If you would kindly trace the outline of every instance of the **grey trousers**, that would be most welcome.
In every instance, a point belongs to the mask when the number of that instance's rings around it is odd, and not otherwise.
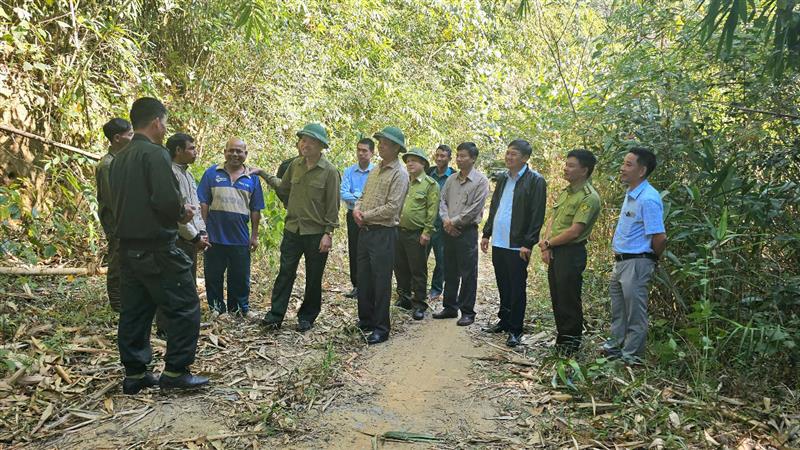
[[[609,350],[620,355],[625,359],[640,359],[644,357],[648,327],[648,317],[647,308],[649,285],[654,273],[656,262],[645,258],[639,258],[616,262],[611,277],[609,288],[611,300],[611,337],[604,346]]]

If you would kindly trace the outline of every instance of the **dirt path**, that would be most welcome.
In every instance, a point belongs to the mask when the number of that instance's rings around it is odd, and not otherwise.
[[[321,445],[334,449],[371,448],[371,435],[392,431],[403,431],[425,433],[461,440],[477,432],[488,432],[496,426],[491,419],[495,414],[489,403],[478,395],[471,371],[474,357],[487,356],[488,350],[483,346],[476,345],[466,328],[456,326],[455,320],[435,320],[428,318],[424,321],[413,323],[404,334],[396,336],[385,344],[369,349],[362,363],[354,368],[353,389],[344,401],[340,401],[319,418],[319,423],[324,424],[328,432],[322,442],[311,443],[307,448],[317,448]],[[394,444],[406,448],[408,444]],[[363,395],[371,390],[373,395]]]
[[[457,327],[455,319],[413,321],[404,310],[392,309],[393,332],[388,342],[369,348],[352,325],[356,321],[355,302],[342,296],[343,264],[335,264],[326,276],[326,306],[313,331],[301,335],[293,330],[293,318],[302,293],[302,268],[285,329],[267,334],[255,324],[229,320],[210,323],[202,330],[195,371],[212,377],[212,387],[195,394],[163,395],[153,388],[133,397],[120,394],[118,361],[113,345],[114,329],[102,330],[108,343],[95,351],[103,357],[72,360],[72,374],[87,374],[80,384],[107,383],[109,388],[93,396],[76,396],[84,406],[68,404],[49,414],[41,407],[31,415],[43,424],[40,435],[20,448],[310,448],[359,449],[373,447],[373,436],[393,430],[437,435],[445,445],[481,442],[481,436],[494,434],[503,425],[486,389],[488,375],[476,361],[497,353],[478,329],[496,309],[493,275],[482,256],[477,307],[479,323],[469,327]],[[381,447],[430,448],[432,444],[385,443]],[[261,309],[268,290],[255,289],[260,294],[253,303]],[[163,359],[164,344],[155,344],[156,361]]]

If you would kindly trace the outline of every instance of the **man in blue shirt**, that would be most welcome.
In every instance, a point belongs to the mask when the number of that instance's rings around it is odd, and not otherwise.
[[[251,176],[244,164],[247,156],[246,144],[239,138],[231,138],[227,143],[224,151],[225,163],[221,165],[213,165],[204,173],[198,188],[198,197],[201,207],[202,216],[206,225],[210,246],[205,253],[204,264],[207,298],[212,313],[221,314],[226,312],[226,306],[223,293],[223,279],[227,269],[227,312],[233,314],[238,313],[249,319],[254,316],[249,307],[251,252],[255,250],[258,244],[258,227],[260,219],[260,212],[264,207],[264,200],[261,185],[257,176]]]
[[[612,272],[609,290],[611,299],[611,338],[603,346],[603,352],[608,356],[622,359],[628,364],[638,364],[643,361],[648,325],[647,304],[649,287],[658,259],[665,249],[667,240],[663,218],[663,205],[658,191],[649,184],[647,178],[656,167],[656,157],[650,150],[639,147],[629,149],[620,170],[620,180],[628,187],[612,242],[612,247],[616,263]]]
[[[483,330],[491,333],[508,332],[507,346],[513,347],[520,344],[527,302],[526,286],[527,282],[527,269],[533,247],[538,243],[540,232],[544,221],[546,198],[546,183],[543,177],[527,167],[527,162],[532,152],[530,144],[526,140],[516,139],[509,144],[505,157],[506,166],[508,170],[499,177],[491,202],[489,216],[483,230],[481,249],[485,254],[492,238],[492,258],[500,299],[499,322]]]
[[[361,198],[368,175],[373,168],[371,160],[374,154],[375,142],[369,138],[363,138],[357,144],[357,163],[350,166],[345,169],[340,188],[340,197],[347,207],[346,220],[347,224],[348,244],[350,278],[353,288],[351,292],[344,295],[349,298],[356,298],[358,293],[357,286],[357,254],[359,228],[353,217],[353,211],[357,200]]]
[[[437,209],[437,215],[434,224],[434,231],[427,249],[427,257],[433,249],[435,264],[432,275],[429,296],[430,300],[434,300],[443,294],[444,278],[444,235],[443,224]],[[434,155],[435,166],[429,169],[428,175],[437,182],[441,192],[448,177],[456,172],[453,168],[449,167],[452,155],[452,150],[448,145],[440,144],[437,148]]]

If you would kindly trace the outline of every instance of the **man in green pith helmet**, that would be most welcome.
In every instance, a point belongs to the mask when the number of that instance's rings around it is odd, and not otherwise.
[[[378,149],[381,160],[379,166],[370,172],[362,196],[357,202],[352,216],[360,228],[358,246],[358,327],[371,333],[367,338],[368,345],[377,344],[388,340],[390,324],[391,277],[397,239],[397,227],[400,222],[400,215],[409,183],[408,173],[398,159],[398,155],[405,152],[405,136],[398,127],[387,127],[374,135],[378,142]]]
[[[329,147],[328,134],[322,125],[312,122],[296,133],[300,140],[298,147],[303,156],[296,159],[290,164],[282,178],[267,174],[264,170],[255,167],[251,172],[259,175],[281,195],[288,198],[283,240],[281,244],[280,269],[273,288],[271,309],[262,320],[262,325],[268,329],[279,329],[286,313],[301,255],[305,258],[306,272],[306,283],[304,299],[298,313],[297,331],[304,332],[310,330],[321,310],[322,292],[322,277],[332,243],[332,233],[338,226],[340,176],[336,167],[322,155],[322,150]]]
[[[394,267],[398,296],[398,306],[412,310],[412,319],[421,321],[428,306],[426,302],[427,270],[427,248],[434,230],[434,222],[437,217],[439,202],[439,185],[426,172],[430,164],[423,150],[419,148],[413,148],[401,158],[406,164],[410,180],[409,186],[400,217],[397,246],[395,256]]]

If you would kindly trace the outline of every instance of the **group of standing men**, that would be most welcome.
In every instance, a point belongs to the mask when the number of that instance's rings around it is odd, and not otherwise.
[[[209,379],[192,375],[189,369],[195,355],[201,319],[196,285],[197,251],[205,251],[204,264],[208,302],[213,315],[228,313],[249,317],[250,253],[258,244],[258,227],[264,200],[258,176],[266,180],[287,208],[278,274],[272,293],[271,309],[260,321],[267,330],[282,326],[301,256],[306,262],[306,287],[296,330],[310,331],[322,308],[322,279],[342,201],[346,206],[352,291],[346,296],[358,298],[358,327],[366,333],[369,345],[387,341],[390,329],[391,276],[396,275],[397,306],[410,310],[414,320],[423,320],[430,300],[442,296],[442,309],[431,316],[436,319],[459,318],[457,326],[470,326],[475,320],[479,246],[485,254],[490,244],[500,300],[498,320],[483,331],[508,334],[507,346],[520,345],[527,299],[527,270],[534,245],[540,247],[542,260],[547,266],[559,348],[572,352],[580,346],[583,327],[581,285],[587,257],[585,245],[601,209],[599,195],[589,181],[597,161],[591,152],[579,148],[568,153],[563,175],[569,184],[556,200],[548,226],[542,235],[547,200],[545,179],[527,164],[533,150],[527,140],[512,140],[505,153],[506,171],[499,175],[479,244],[478,232],[489,191],[489,180],[475,168],[479,148],[472,142],[461,143],[456,150],[457,172],[449,167],[453,151],[445,144],[436,148],[433,167],[422,148],[407,149],[403,132],[390,126],[375,134],[380,161],[373,165],[375,142],[367,137],[357,143],[357,163],[345,169],[343,178],[323,153],[330,141],[323,125],[310,123],[297,132],[298,156],[284,162],[276,175],[245,165],[247,146],[239,137],[227,141],[224,163],[207,168],[198,187],[186,167],[196,159],[196,146],[191,136],[177,132],[162,146],[166,131],[167,108],[155,98],[142,98],[133,103],[130,122],[114,118],[103,127],[111,148],[97,167],[99,215],[109,242],[108,294],[112,308],[120,312],[118,342],[126,374],[122,390],[130,395],[150,386],[185,389],[206,385]],[[611,338],[601,351],[633,363],[642,359],[647,329],[647,289],[657,260],[666,245],[660,196],[646,179],[656,166],[655,156],[645,148],[633,148],[626,156],[619,175],[628,188],[612,244],[616,262],[610,286],[612,302]],[[151,362],[150,329],[155,316],[159,335],[167,339],[166,366],[159,379],[146,369]],[[429,290],[427,261],[432,250],[436,261]],[[227,271],[227,305],[222,290]]]

